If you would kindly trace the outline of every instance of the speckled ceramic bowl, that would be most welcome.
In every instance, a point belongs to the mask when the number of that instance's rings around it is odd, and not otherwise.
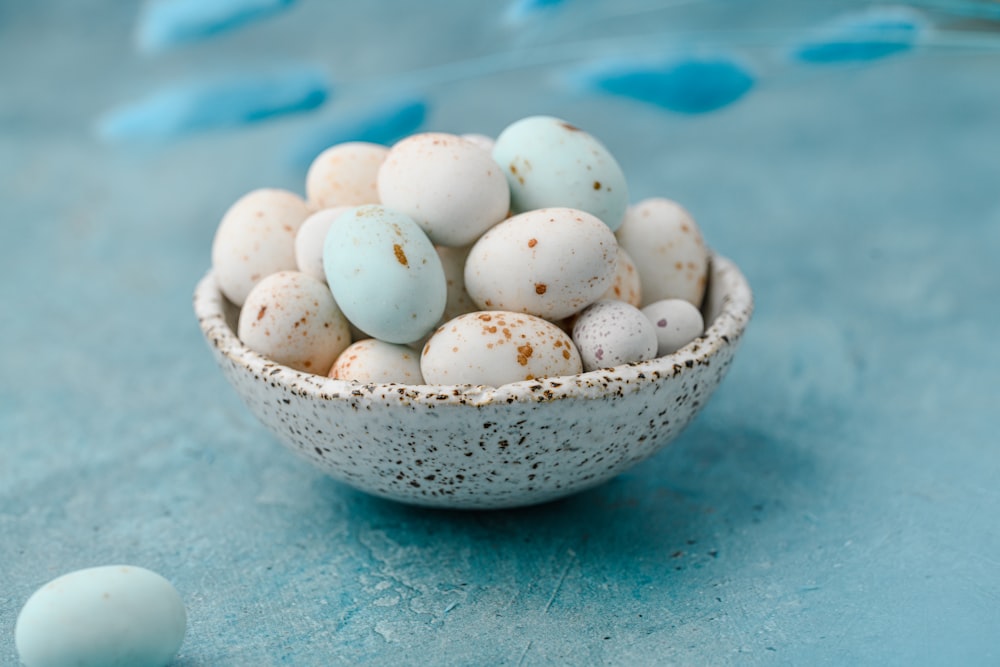
[[[197,285],[193,307],[216,361],[249,408],[280,441],[334,478],[372,494],[412,504],[454,508],[501,508],[529,505],[561,497],[602,483],[658,451],[677,436],[705,404],[728,369],[753,309],[752,291],[738,268],[727,259],[714,255],[704,310],[707,328],[704,335],[676,353],[657,359],[578,375],[519,382],[496,388],[479,386],[365,385],[303,373],[275,363],[246,348],[234,334],[238,310],[221,295],[211,272]]]

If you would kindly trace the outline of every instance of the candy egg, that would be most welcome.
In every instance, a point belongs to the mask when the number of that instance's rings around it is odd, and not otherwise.
[[[493,227],[474,244],[467,259],[464,273],[466,289],[479,308],[523,312],[554,320],[569,316],[597,300],[613,283],[617,259],[617,244],[611,230],[596,217],[581,211],[563,208],[532,210],[510,218]]]
[[[306,192],[309,202],[317,209],[378,203],[377,174],[389,151],[388,147],[366,142],[347,142],[325,149],[311,164],[306,177]]]
[[[15,644],[22,663],[27,667],[163,667],[171,661],[183,642],[186,625],[186,615],[181,597],[173,586],[160,575],[140,567],[116,565],[83,569],[59,577],[41,587],[30,597],[18,616],[15,629]]]
[[[580,356],[571,339],[560,329],[550,322],[527,314],[499,311],[480,311],[459,316],[439,328],[428,341],[422,352],[420,366],[425,382],[432,384],[467,384],[497,386],[513,382],[551,376],[573,375],[582,371]]]
[[[422,384],[419,353],[406,346],[389,343],[373,339],[366,339],[354,343],[341,353],[331,368],[329,376],[336,379],[357,381],[363,383],[383,383]]]
[[[584,370],[591,371],[655,358],[657,350],[657,338],[652,324],[639,309],[624,302],[615,300],[602,300],[590,306],[577,317],[573,327],[572,338],[580,353]]]
[[[334,219],[351,207],[337,206],[314,213],[305,220],[297,232],[295,239],[295,253],[298,270],[324,282],[326,278],[323,266],[323,247],[328,230]]]
[[[285,271],[268,276],[254,287],[240,312],[237,330],[239,338],[251,349],[276,362],[301,371],[326,375],[337,356],[351,343],[348,325],[325,283],[301,272]]]
[[[617,232],[618,242],[629,254],[637,267],[642,287],[643,305],[665,299],[682,298],[697,306],[701,304],[707,283],[708,263],[708,252],[698,227],[687,211],[669,199],[653,198],[639,202],[628,210],[621,228]]]
[[[215,235],[212,248],[212,265],[220,289],[229,300],[238,306],[242,305],[253,286],[263,278],[279,271],[296,269],[295,238],[298,229],[311,212],[306,202],[292,192],[276,189],[259,189],[246,194],[234,203],[223,216]]]
[[[642,312],[654,326],[655,331],[658,342],[657,356],[663,356],[675,352],[703,334],[704,330],[704,322],[700,311],[689,302],[682,299],[667,299],[652,303],[642,309]]]
[[[632,259],[620,245],[617,249],[617,259],[616,270],[611,287],[602,295],[601,299],[610,299],[623,301],[637,308],[641,305],[641,283],[638,271]]]
[[[415,221],[404,214],[379,205],[366,205],[349,210],[338,217],[331,225],[324,244],[324,268],[330,289],[345,316],[361,330],[378,339],[393,343],[407,343],[419,339],[433,329],[444,312],[447,295],[446,280],[442,265],[433,245]]]
[[[627,184],[621,168],[607,149],[591,135],[560,119],[546,116],[535,116],[522,119],[509,126],[496,138],[492,157],[502,168],[510,186],[512,211],[518,213],[540,208],[565,207],[583,210],[599,218],[613,231],[620,227],[628,202]]]
[[[435,245],[462,246],[471,244],[487,229],[504,218],[509,213],[510,193],[504,175],[489,153],[474,143],[454,135],[442,133],[423,133],[406,138],[393,146],[378,174],[378,191],[382,204],[407,215],[417,222]]]

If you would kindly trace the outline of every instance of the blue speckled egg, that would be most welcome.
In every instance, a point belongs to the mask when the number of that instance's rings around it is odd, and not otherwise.
[[[514,214],[541,208],[562,207],[582,210],[599,218],[614,232],[621,224],[629,201],[626,180],[621,168],[607,149],[594,137],[565,121],[549,116],[534,116],[519,120],[506,128],[496,140],[492,157],[503,169],[511,190],[511,208]]]
[[[447,291],[444,271],[434,246],[416,222],[404,214],[379,205],[365,205],[344,211],[331,225],[324,242],[323,262],[328,284],[340,309],[350,322],[373,337],[391,343],[407,343],[420,339],[431,331],[441,318],[445,308]]]

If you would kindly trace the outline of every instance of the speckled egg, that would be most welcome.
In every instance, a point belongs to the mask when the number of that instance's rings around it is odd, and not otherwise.
[[[351,208],[346,206],[338,206],[316,212],[307,218],[300,227],[295,238],[295,254],[298,270],[324,282],[326,277],[323,265],[323,252],[325,239],[331,224],[339,215]]]
[[[585,372],[656,358],[657,338],[652,324],[640,310],[623,301],[611,300],[602,300],[589,307],[578,316],[573,326],[572,339],[578,348]]]
[[[509,211],[510,195],[506,179],[489,153],[474,143],[454,135],[442,133],[423,133],[408,137],[393,146],[378,173],[378,191],[382,204],[409,216],[419,224],[434,244],[449,246],[468,246],[490,227],[506,217]]]
[[[632,259],[620,245],[617,249],[617,263],[613,283],[601,298],[624,301],[637,308],[641,305],[641,283],[638,271]]]
[[[497,309],[528,313],[552,320],[560,319],[578,312],[598,299],[613,284],[617,260],[617,246],[614,235],[606,225],[597,218],[585,212],[566,208],[553,208],[529,211],[512,217],[491,228],[472,247],[465,265],[465,286],[473,301],[482,309]]]
[[[642,312],[653,325],[658,343],[657,356],[663,356],[677,351],[703,334],[704,330],[704,322],[701,312],[689,302],[683,299],[667,299],[652,303],[642,309]]]
[[[389,151],[388,147],[366,142],[347,142],[325,149],[311,164],[306,177],[306,194],[311,205],[317,209],[379,203],[377,188],[377,174]]]
[[[331,225],[324,244],[324,268],[330,289],[345,316],[361,330],[378,339],[393,343],[407,343],[422,338],[437,325],[444,311],[447,297],[446,279],[442,265],[434,246],[416,222],[404,214],[380,205],[367,205],[352,209],[339,216]]]
[[[114,565],[79,570],[59,577],[41,587],[30,597],[18,616],[15,629],[15,643],[21,662],[27,667],[163,667],[171,661],[183,642],[186,626],[186,615],[182,600],[176,589],[162,576],[141,567]]]
[[[643,305],[670,298],[682,298],[697,306],[701,304],[705,292],[708,272],[708,252],[698,227],[688,212],[674,201],[662,198],[650,198],[630,207],[621,228],[617,232],[618,243],[630,254],[638,270],[642,287]]]
[[[501,311],[480,311],[459,316],[439,328],[432,336],[423,349],[420,365],[425,382],[432,384],[468,384],[498,387],[508,383],[545,377],[571,375],[582,372],[581,358],[571,340],[561,329],[543,319],[526,314]]]
[[[347,322],[326,285],[306,274],[294,270],[272,274],[256,285],[247,298],[238,318],[238,337],[251,349],[276,362],[302,371],[326,375],[337,356],[350,344],[350,335]]]
[[[311,212],[305,201],[293,193],[278,189],[257,189],[243,196],[227,210],[216,231],[212,248],[212,263],[221,291],[233,304],[242,305],[253,286],[263,278],[279,271],[296,269],[295,238],[299,228]]]
[[[393,383],[414,385],[423,383],[420,368],[419,352],[413,350],[407,346],[389,343],[375,339],[366,339],[352,343],[335,361],[328,375],[333,378],[364,383]]]
[[[540,208],[565,207],[583,210],[599,218],[613,231],[620,226],[628,204],[628,191],[625,177],[619,165],[607,149],[591,135],[561,119],[545,116],[534,116],[519,120],[506,128],[496,139],[492,157],[502,168],[510,186],[512,211],[518,213]]]

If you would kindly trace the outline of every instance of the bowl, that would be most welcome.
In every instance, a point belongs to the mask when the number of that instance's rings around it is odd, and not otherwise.
[[[675,353],[652,360],[574,375],[517,382],[501,386],[362,384],[300,372],[278,364],[245,347],[235,333],[238,309],[221,294],[211,271],[197,284],[193,308],[217,364],[249,409],[279,441],[330,476],[362,491],[413,505],[469,509],[508,508],[550,501],[600,484],[649,457],[671,442],[704,406],[728,370],[753,310],[752,290],[735,263],[713,254],[703,311],[707,328],[703,335]]]

